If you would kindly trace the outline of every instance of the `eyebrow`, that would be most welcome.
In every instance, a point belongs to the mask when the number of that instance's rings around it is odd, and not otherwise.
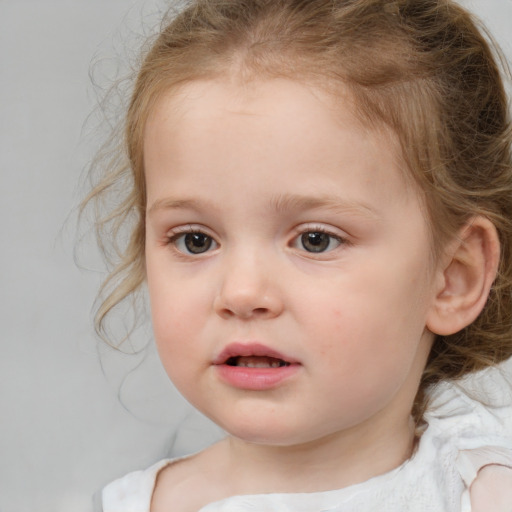
[[[378,218],[377,212],[371,207],[362,202],[352,200],[348,200],[335,195],[317,195],[283,194],[271,198],[269,202],[269,207],[277,213],[284,214],[291,212],[304,211],[318,209],[322,208],[330,210],[334,213],[351,213],[374,220]],[[199,211],[213,211],[218,210],[218,206],[208,200],[197,199],[193,198],[175,198],[170,197],[157,200],[152,204],[148,210],[148,216],[160,211],[185,209]]]
[[[193,210],[212,209],[213,205],[208,202],[201,201],[194,199],[185,199],[164,198],[157,200],[152,204],[148,210],[148,216],[158,211],[165,210],[186,209]]]
[[[291,211],[312,210],[321,208],[330,210],[334,213],[346,213],[348,212],[374,219],[378,217],[377,212],[371,207],[365,203],[328,194],[318,195],[283,194],[274,198],[270,202],[271,207],[278,213],[283,213]]]

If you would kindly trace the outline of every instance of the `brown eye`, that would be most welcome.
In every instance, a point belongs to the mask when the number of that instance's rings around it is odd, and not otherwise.
[[[188,252],[195,254],[199,254],[203,253],[207,251],[211,248],[212,244],[212,238],[204,233],[189,233],[184,236],[184,244]]]
[[[339,238],[333,236],[327,233],[318,231],[310,231],[302,234],[300,239],[302,247],[307,251],[313,253],[319,253],[336,248],[340,245],[341,241]]]
[[[176,235],[171,238],[170,242],[174,244],[177,250],[185,254],[191,254],[196,255],[204,253],[217,246],[217,245],[211,236],[201,232],[190,232]]]

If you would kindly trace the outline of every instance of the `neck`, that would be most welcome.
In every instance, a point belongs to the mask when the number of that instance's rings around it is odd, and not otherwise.
[[[366,430],[359,425],[357,430],[349,430],[323,437],[314,441],[292,446],[273,446],[251,443],[232,437],[225,440],[219,447],[224,451],[226,468],[232,476],[234,491],[239,494],[305,492],[316,492],[342,488],[362,482],[396,468],[411,456],[414,442],[414,426],[411,418],[408,418],[399,425],[387,426],[392,428],[380,430],[370,429]]]

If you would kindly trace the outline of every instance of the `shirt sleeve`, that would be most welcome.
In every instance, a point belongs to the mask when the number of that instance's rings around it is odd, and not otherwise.
[[[102,494],[102,512],[149,512],[151,500],[158,472],[165,467],[170,464],[170,460],[163,460],[144,471],[136,471],[128,474],[122,478],[113,482],[103,489]]]
[[[457,459],[457,467],[466,487],[462,502],[462,510],[474,512],[486,512],[490,510],[494,512],[512,512],[512,450],[504,447],[490,446],[486,446],[475,449],[467,450],[461,450]]]

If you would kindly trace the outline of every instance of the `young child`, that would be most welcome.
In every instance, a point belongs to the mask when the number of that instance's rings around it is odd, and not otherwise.
[[[114,306],[147,282],[155,337],[163,365],[176,386],[193,405],[228,432],[224,440],[199,453],[179,460],[165,460],[144,471],[133,473],[104,488],[102,512],[387,511],[512,511],[512,401],[510,384],[494,369],[490,384],[484,372],[474,377],[475,388],[485,385],[485,397],[473,395],[460,378],[508,359],[512,354],[512,175],[508,105],[496,60],[471,16],[451,0],[193,0],[163,28],[141,65],[126,118],[125,133],[126,162],[112,167],[90,196],[97,200],[129,183],[120,205],[99,227],[106,235],[131,220],[131,237],[106,288],[110,291],[98,314],[98,329]]]

